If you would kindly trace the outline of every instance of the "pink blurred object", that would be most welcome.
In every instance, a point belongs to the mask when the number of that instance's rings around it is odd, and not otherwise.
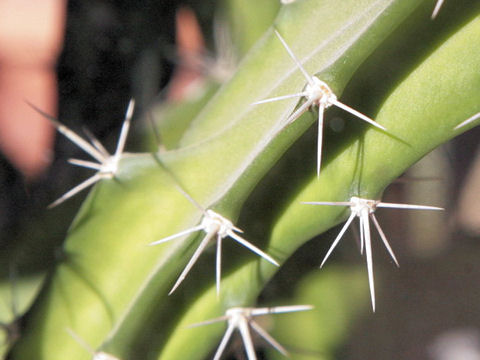
[[[203,79],[203,75],[199,69],[197,62],[204,56],[205,46],[203,36],[199,25],[195,15],[191,9],[187,7],[182,7],[177,10],[176,17],[176,44],[177,54],[179,58],[179,63],[176,67],[168,88],[167,100],[172,101],[179,101],[185,98],[190,91]]]
[[[51,115],[57,114],[57,84],[55,65],[62,46],[64,33],[66,12],[66,0],[44,0],[40,1],[20,0],[0,0],[0,149],[14,166],[22,172],[27,179],[33,179],[42,173],[50,162],[54,136],[54,128],[39,114],[34,112],[24,101],[27,100]]]

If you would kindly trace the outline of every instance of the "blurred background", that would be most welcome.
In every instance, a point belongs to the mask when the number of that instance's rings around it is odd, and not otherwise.
[[[242,56],[269,25],[280,7],[278,0],[268,0],[252,6],[253,1],[177,0],[101,1],[44,1],[30,7],[31,2],[0,0],[0,62],[0,229],[1,321],[5,326],[4,343],[8,343],[21,328],[21,316],[28,309],[46,274],[62,256],[61,244],[87,190],[50,211],[45,208],[74,185],[91,175],[87,170],[70,166],[66,159],[84,155],[65,138],[56,135],[51,125],[24,102],[29,101],[76,131],[86,128],[113,151],[129,99],[134,97],[137,103],[132,134],[127,143],[127,151],[156,151],[159,145],[149,120],[157,121],[163,147],[167,149],[175,145],[175,129],[183,128],[220,85],[227,80]],[[317,270],[321,260],[340,228],[334,228],[300,248],[265,289],[259,299],[260,304],[313,303],[317,308],[314,312],[266,320],[265,327],[291,351],[293,359],[480,359],[480,146],[480,127],[476,127],[431,153],[388,188],[383,197],[384,201],[433,205],[446,207],[445,213],[423,213],[384,209],[378,212],[378,218],[400,262],[400,268],[395,268],[375,233],[374,256],[378,307],[375,314],[371,313],[368,296],[366,270],[351,230],[323,270]],[[351,81],[342,97],[347,104],[362,103],[362,112],[373,114],[394,85],[408,73],[408,65],[432,51],[447,34],[479,13],[476,1],[447,2],[434,22],[428,19],[435,2],[427,2],[408,21],[418,23],[418,17],[425,17],[424,25],[412,27],[409,33],[393,34],[399,45],[394,48],[383,46],[370,57]],[[282,168],[303,162],[313,164],[298,150],[315,142],[314,131],[308,131],[259,185],[245,206],[259,208],[258,222],[267,219],[290,178],[278,176]],[[328,111],[327,137],[341,133],[344,113],[332,109]],[[239,343],[231,347],[231,358],[244,358]],[[275,359],[280,356],[265,348],[263,358]],[[258,28],[241,23],[249,16]],[[44,34],[42,24],[52,24],[52,29]],[[245,213],[239,221],[252,222]],[[377,77],[371,75],[381,62]],[[18,324],[14,332],[8,323]],[[16,283],[32,284],[24,288]]]

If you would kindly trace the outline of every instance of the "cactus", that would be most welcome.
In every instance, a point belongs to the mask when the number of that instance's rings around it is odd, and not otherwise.
[[[474,9],[453,17],[456,23],[439,43],[433,33],[425,51],[413,49],[400,81],[387,88],[379,83],[383,93],[368,101],[371,107],[361,109],[388,131],[348,119],[343,132],[325,134],[322,169],[317,179],[315,143],[305,134],[318,117],[315,107],[288,124],[288,119],[304,100],[295,98],[263,104],[253,104],[267,98],[302,92],[305,85],[304,75],[285,50],[275,31],[281,34],[308,73],[324,81],[338,98],[358,76],[379,78],[377,72],[386,72],[382,51],[403,43],[412,42],[411,35],[400,31],[404,27],[428,29],[433,2],[413,0],[297,0],[281,6],[273,23],[242,59],[233,77],[221,86],[183,130],[174,134],[167,150],[150,153],[123,153],[113,178],[100,179],[90,192],[69,230],[62,257],[27,317],[23,335],[11,351],[11,359],[89,359],[94,354],[109,354],[119,359],[203,359],[217,347],[224,329],[220,324],[195,329],[187,326],[221,316],[232,307],[256,307],[256,297],[280,268],[247,250],[227,246],[223,251],[221,287],[218,297],[215,275],[215,255],[206,251],[178,289],[169,296],[169,292],[204,236],[193,232],[176,240],[153,247],[149,244],[198,225],[207,210],[213,211],[243,230],[245,238],[282,265],[305,242],[347,219],[348,211],[341,207],[310,206],[301,203],[314,201],[345,202],[354,196],[379,200],[385,188],[410,166],[436,147],[475,125],[475,120],[455,131],[455,126],[479,111],[480,26],[479,7],[467,1],[461,3]],[[273,176],[283,181],[281,197],[272,200],[273,214],[261,214],[255,208],[268,198]],[[93,353],[83,350],[71,332],[93,349]],[[300,160],[287,163],[286,159],[293,154]],[[361,108],[361,103],[349,102],[350,107]],[[252,235],[252,226],[262,226]],[[176,131],[167,126],[162,131]]]

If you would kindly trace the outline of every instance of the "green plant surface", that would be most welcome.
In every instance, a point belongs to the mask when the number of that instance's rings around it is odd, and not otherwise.
[[[335,359],[334,353],[337,347],[345,340],[345,336],[356,320],[362,313],[361,309],[369,311],[368,285],[365,281],[363,271],[357,268],[345,268],[332,266],[321,272],[317,271],[307,274],[297,285],[293,298],[289,299],[287,303],[302,304],[309,304],[315,306],[312,311],[300,313],[293,313],[288,316],[272,316],[269,331],[271,335],[291,352],[291,357],[299,360],[308,359]],[[267,347],[268,359],[284,359],[283,355],[271,347]],[[283,304],[288,300],[283,300],[279,305]]]
[[[43,284],[46,275],[42,273],[25,276],[20,276],[12,270],[11,276],[0,283],[0,325],[0,358],[4,358],[19,334],[19,326],[18,322],[20,318],[28,309],[32,304],[40,289]]]
[[[276,0],[266,0],[262,1],[250,0],[228,0],[224,2],[224,12],[229,20],[232,36],[233,43],[238,57],[241,58],[246,54],[255,43],[271,25],[280,7],[280,2]]]
[[[186,330],[187,325],[217,316],[230,306],[253,305],[259,292],[277,268],[240,249],[235,257],[225,255],[220,299],[215,297],[213,267],[205,261],[214,257],[205,254],[175,294],[167,296],[168,291],[198,244],[199,236],[192,236],[152,248],[149,243],[197,224],[202,215],[176,188],[172,173],[194,198],[206,208],[213,208],[232,220],[236,219],[243,203],[258,182],[280,157],[315,119],[309,113],[287,128],[284,121],[297,104],[296,100],[253,106],[252,102],[273,96],[297,92],[306,82],[270,29],[250,53],[231,81],[223,86],[192,123],[180,141],[180,148],[160,155],[133,155],[123,158],[116,179],[99,183],[90,194],[71,228],[66,242],[64,259],[58,266],[29,319],[26,333],[13,352],[13,359],[86,359],[90,356],[63,330],[70,327],[94,348],[101,348],[123,359],[202,359],[218,341],[222,326]],[[246,227],[244,236],[281,262],[288,258],[300,245],[344,219],[344,209],[317,208],[300,204],[300,201],[329,200],[346,200],[352,195],[378,197],[387,184],[430,150],[455,135],[452,127],[479,109],[478,48],[480,22],[477,18],[441,46],[399,85],[380,108],[375,120],[387,127],[391,135],[365,126],[353,125],[327,150],[321,177],[316,179],[313,169],[309,181],[298,188],[274,221],[268,239],[250,239]],[[420,4],[415,0],[388,1],[372,0],[343,2],[303,0],[283,7],[276,21],[276,26],[308,70],[326,80],[338,96],[362,61]]]
[[[183,135],[195,117],[211,98],[219,88],[219,84],[212,81],[208,81],[203,84],[185,99],[180,101],[163,102],[154,107],[149,115],[154,122],[158,130],[162,146],[167,150],[175,149]],[[145,139],[141,142],[142,146],[141,150],[146,151],[158,148],[158,140],[150,122],[147,122],[147,128],[145,132]]]

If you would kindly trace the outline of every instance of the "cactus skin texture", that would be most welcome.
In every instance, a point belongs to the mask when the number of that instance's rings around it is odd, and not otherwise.
[[[216,297],[213,252],[204,254],[179,289],[169,297],[168,292],[197,246],[201,235],[196,234],[152,248],[147,244],[198,224],[203,214],[177,188],[179,183],[204,209],[213,209],[235,223],[239,216],[255,210],[241,206],[276,163],[315,121],[316,114],[308,112],[287,127],[284,122],[299,104],[298,98],[268,104],[252,105],[257,100],[302,91],[305,79],[290,58],[270,27],[244,58],[234,76],[220,88],[190,124],[174,149],[152,154],[124,154],[115,178],[100,181],[91,191],[71,226],[64,247],[64,255],[28,316],[25,334],[13,349],[11,359],[88,359],[90,355],[82,350],[64,329],[70,328],[95,349],[123,359],[203,359],[215,348],[221,336],[222,326],[189,329],[188,325],[219,316],[232,306],[254,306],[257,295],[278,269],[244,249],[236,250],[225,246],[220,297]],[[249,237],[248,222],[240,225],[249,240],[281,264],[306,241],[345,220],[347,213],[344,209],[306,206],[301,201],[344,201],[352,196],[379,198],[386,186],[431,150],[474,125],[454,131],[454,127],[480,109],[480,85],[477,80],[480,67],[480,20],[478,6],[468,19],[412,65],[399,83],[386,91],[368,115],[387,128],[386,132],[347,119],[345,130],[339,134],[327,135],[321,175],[316,178],[313,146],[305,146],[313,153],[304,156],[312,169],[291,187],[285,197],[275,203],[276,216],[262,224],[266,235],[262,238]],[[343,91],[364,61],[379,47],[398,40],[397,28],[412,21],[430,21],[428,11],[432,1],[406,0],[298,0],[282,7],[273,23],[308,71],[326,82],[340,99]]]

